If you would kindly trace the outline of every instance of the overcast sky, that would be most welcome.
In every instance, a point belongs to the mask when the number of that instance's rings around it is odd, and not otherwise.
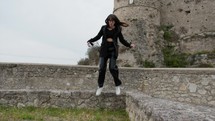
[[[97,34],[101,27],[101,26],[105,24],[104,20],[105,20],[107,16],[113,12],[113,0],[0,0],[0,62],[10,62],[33,63],[38,63],[61,64],[67,64],[76,65],[79,60],[86,57],[87,47],[86,41],[93,37]]]

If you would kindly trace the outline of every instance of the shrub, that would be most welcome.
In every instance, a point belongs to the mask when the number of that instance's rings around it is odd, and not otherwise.
[[[99,62],[99,51],[100,47],[98,46],[94,46],[90,48],[88,48],[87,53],[86,55],[89,57],[81,59],[78,63],[78,65],[97,65]]]
[[[143,67],[150,68],[154,68],[155,66],[156,65],[152,62],[147,60],[145,60],[143,64],[145,66]]]
[[[186,67],[188,64],[187,60],[188,56],[187,54],[183,53],[178,53],[174,51],[174,46],[168,46],[162,50],[164,57],[164,64],[168,67]]]
[[[89,58],[82,58],[82,59],[78,61],[78,65],[89,65]]]

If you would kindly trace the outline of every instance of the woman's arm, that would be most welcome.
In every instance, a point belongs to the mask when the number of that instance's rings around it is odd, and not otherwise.
[[[94,42],[98,40],[102,37],[103,33],[103,26],[102,26],[98,34],[93,38],[92,38],[86,42],[90,42],[90,43]]]
[[[118,37],[119,37],[120,42],[125,46],[128,47],[132,48],[130,47],[132,47],[130,42],[129,44],[124,38],[121,32],[120,32]]]

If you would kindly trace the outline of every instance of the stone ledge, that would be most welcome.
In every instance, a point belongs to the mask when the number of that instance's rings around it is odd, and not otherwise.
[[[142,93],[127,92],[126,97],[126,109],[129,114],[131,121],[215,121],[215,108],[199,106],[176,102],[171,101],[162,99],[156,98],[151,97]]]
[[[44,91],[38,90],[0,90],[0,105],[4,105],[22,107],[28,106],[41,107],[53,107],[74,108],[100,108],[117,109],[121,108],[125,109],[125,94],[119,95],[121,96],[116,96],[115,93],[111,92],[104,92],[99,96],[95,96],[95,91],[88,90],[80,91],[72,91],[52,90],[47,90],[49,91],[43,90]]]

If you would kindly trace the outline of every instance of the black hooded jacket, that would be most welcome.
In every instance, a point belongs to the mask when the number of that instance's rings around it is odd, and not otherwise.
[[[100,39],[102,36],[102,41],[100,51],[100,57],[107,57],[107,51],[108,53],[107,48],[108,50],[107,45],[107,39],[106,35],[107,25],[103,25],[105,26],[102,26],[98,34],[93,38],[92,38],[89,40],[87,41],[91,43],[96,41]],[[116,28],[116,31],[114,35],[113,40],[114,46],[116,51],[115,52],[115,56],[117,59],[118,55],[118,39],[119,39],[121,43],[127,47],[130,47],[131,49],[131,43],[128,43],[124,38],[121,32],[121,28],[120,26]]]

